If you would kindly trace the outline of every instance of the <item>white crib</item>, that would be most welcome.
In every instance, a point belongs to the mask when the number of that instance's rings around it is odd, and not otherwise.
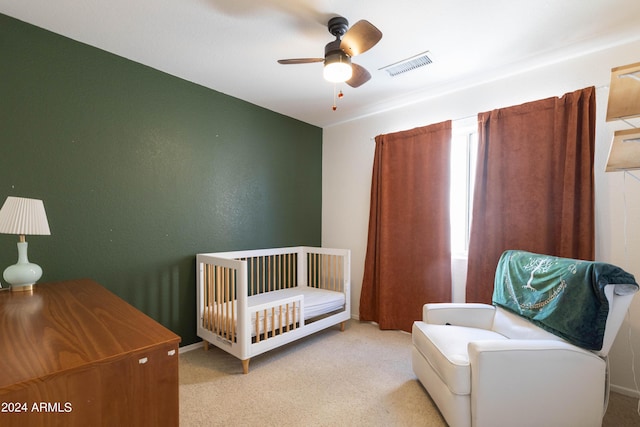
[[[337,324],[344,330],[344,324],[350,317],[350,250],[306,247],[282,248],[200,254],[196,255],[197,287],[197,335],[203,339],[205,350],[212,344],[240,359],[242,363],[244,374],[248,374],[250,358],[280,346]]]

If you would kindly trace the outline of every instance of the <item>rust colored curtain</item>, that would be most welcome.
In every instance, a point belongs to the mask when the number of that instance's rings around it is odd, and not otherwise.
[[[595,95],[595,88],[591,87],[566,94],[560,98],[555,97],[479,114],[479,146],[471,232],[469,246],[466,297],[467,302],[491,303],[495,270],[500,256],[505,249],[518,249],[564,257],[593,260],[595,243],[594,204]]]
[[[368,239],[360,305],[360,320],[376,321],[381,329],[397,329],[410,331],[414,321],[422,318],[422,304],[429,302],[451,302],[451,262],[449,208],[449,187],[451,120],[433,125],[376,137],[376,147],[373,169]]]

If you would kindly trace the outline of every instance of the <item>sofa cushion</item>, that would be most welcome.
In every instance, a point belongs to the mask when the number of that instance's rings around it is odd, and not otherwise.
[[[565,341],[561,338],[537,326],[529,320],[516,314],[510,312],[500,307],[496,307],[492,330],[511,339],[540,340],[552,340]]]
[[[469,342],[480,340],[504,340],[509,339],[496,332],[482,329],[448,325],[437,325],[429,324],[419,321],[413,323],[412,336],[413,345],[425,358],[440,378],[449,388],[453,394],[464,395],[470,394],[471,386],[471,375],[469,363],[468,348]]]

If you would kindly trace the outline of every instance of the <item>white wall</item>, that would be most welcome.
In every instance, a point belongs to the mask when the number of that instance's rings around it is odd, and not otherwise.
[[[393,110],[323,129],[323,191],[322,242],[323,246],[351,248],[352,252],[352,313],[354,318],[358,317],[360,296],[366,248],[372,166],[375,144],[372,138],[377,135],[435,123],[449,119],[461,119],[481,112],[563,94],[589,86],[597,87],[596,196],[596,260],[617,264],[632,273],[640,280],[640,181],[621,172],[603,173],[614,130],[630,128],[622,122],[606,123],[605,118],[611,67],[640,62],[640,39],[629,43],[510,76]],[[632,359],[631,348],[638,356],[634,357],[640,375],[640,297],[635,297],[630,312],[630,318],[625,322],[610,354],[613,389],[634,395],[635,388],[631,366]],[[456,262],[453,268],[453,294],[456,301],[464,297],[465,263]],[[629,335],[634,346],[629,346]]]

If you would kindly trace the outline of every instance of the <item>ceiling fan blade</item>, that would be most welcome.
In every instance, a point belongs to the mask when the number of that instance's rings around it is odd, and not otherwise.
[[[351,57],[358,55],[368,50],[377,44],[382,37],[382,33],[379,29],[369,22],[365,20],[359,20],[343,35],[340,47]]]
[[[345,82],[351,87],[356,88],[367,82],[371,77],[370,73],[363,67],[358,65],[359,64],[352,63],[353,74],[351,78]]]
[[[311,63],[322,62],[325,60],[322,58],[295,58],[293,59],[281,59],[277,61],[278,63],[286,65],[295,64],[302,64]]]

